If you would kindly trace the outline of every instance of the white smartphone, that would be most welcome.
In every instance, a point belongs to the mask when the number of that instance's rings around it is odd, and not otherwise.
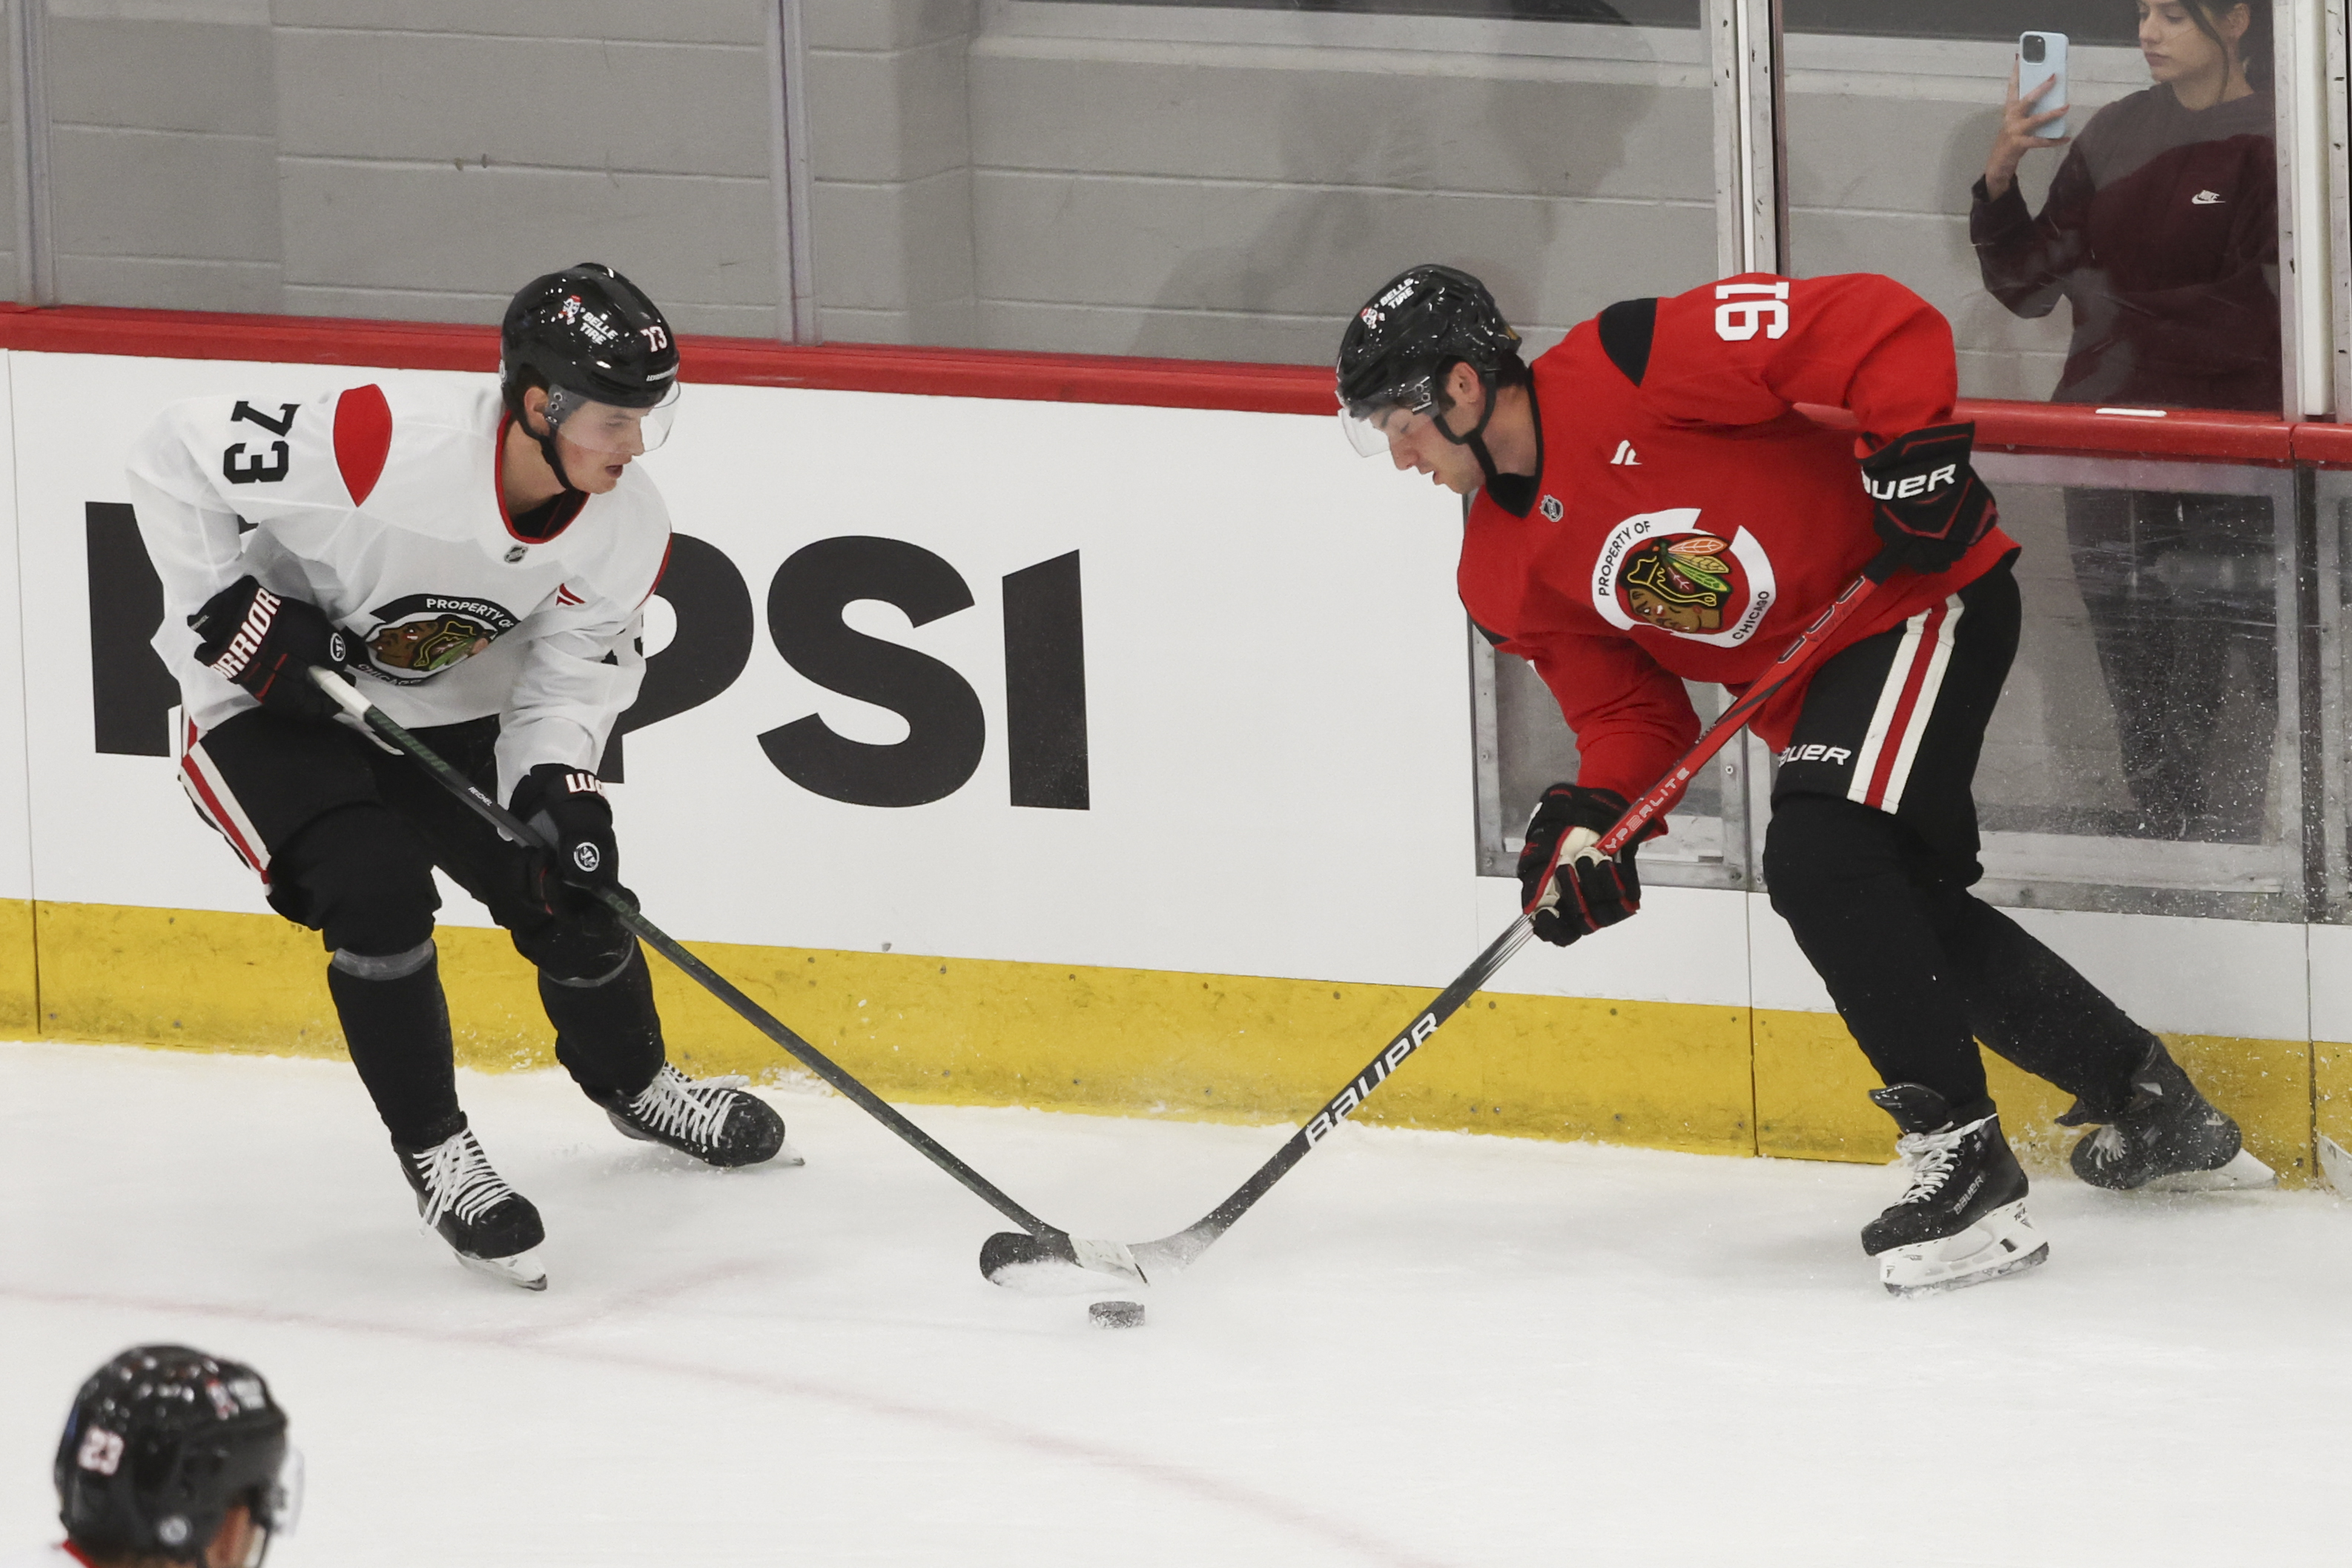
[[[2029,98],[2035,87],[2045,81],[2053,83],[2034,106],[2034,112],[2043,112],[2069,101],[2066,66],[2068,41],[2066,35],[2052,32],[2028,31],[2020,37],[2018,51],[2018,92],[2021,101]],[[2035,134],[2047,138],[2063,138],[2069,134],[2067,115],[2041,128]]]

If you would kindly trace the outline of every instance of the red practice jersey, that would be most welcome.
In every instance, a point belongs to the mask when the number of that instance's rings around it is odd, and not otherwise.
[[[1750,273],[1666,299],[1626,301],[1580,325],[1532,366],[1542,455],[1523,517],[1482,490],[1469,510],[1457,581],[1470,616],[1499,648],[1529,660],[1552,691],[1580,745],[1581,782],[1634,798],[1656,781],[1699,732],[1681,678],[1743,689],[1851,581],[1880,548],[1855,458],[1896,434],[1951,420],[1957,379],[1950,328],[1940,313],[1897,282],[1873,274],[1793,280]],[[1877,633],[1949,596],[2017,548],[1997,527],[1949,571],[1928,577],[1900,572],[1839,633],[1829,653]],[[1776,750],[1783,748],[1805,693],[1801,677],[1766,704],[1752,727]],[[1799,403],[1852,410],[1862,434],[1827,429],[1797,411]]]

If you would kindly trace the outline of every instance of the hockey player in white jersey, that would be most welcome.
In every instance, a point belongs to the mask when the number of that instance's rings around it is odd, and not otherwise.
[[[129,471],[139,527],[163,588],[165,613],[154,643],[184,696],[182,782],[203,816],[263,880],[275,910],[322,933],[330,986],[353,1061],[384,1123],[425,1221],[470,1265],[539,1289],[540,1215],[493,1170],[459,1106],[434,940],[435,865],[483,903],[535,967],[561,1063],[622,1131],[723,1166],[767,1161],[782,1147],[783,1125],[770,1107],[726,1082],[696,1082],[668,1065],[644,955],[591,891],[620,888],[612,814],[596,771],[615,719],[635,697],[643,674],[641,609],[660,580],[671,529],[656,486],[632,460],[666,435],[677,395],[677,353],[663,315],[638,288],[608,268],[586,263],[532,281],[513,298],[502,326],[500,386],[423,392],[358,385],[301,403],[207,398],[173,406],[136,443]],[[348,671],[379,706],[534,825],[556,847],[545,854],[507,842],[422,772],[352,728],[308,674],[312,666]]]
[[[181,1345],[153,1344],[126,1350],[92,1374],[76,1395],[51,1469],[67,1541],[34,1554],[0,1559],[1,1568],[260,1568],[273,1541],[293,1529],[300,1504],[300,1462],[289,1442],[287,1416],[255,1369]]]

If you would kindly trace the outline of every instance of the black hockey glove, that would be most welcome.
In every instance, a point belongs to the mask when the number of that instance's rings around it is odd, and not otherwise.
[[[304,601],[284,598],[260,586],[256,578],[247,575],[212,598],[187,622],[199,636],[197,659],[254,695],[268,710],[292,718],[332,720],[341,709],[308,677],[311,666],[341,671],[350,664],[348,638],[319,608]]]
[[[1592,846],[1625,812],[1630,803],[1614,791],[1560,782],[1546,789],[1530,819],[1518,864],[1523,906],[1534,910],[1533,933],[1543,941],[1563,946],[1639,913],[1641,894],[1635,863],[1638,839],[1612,859],[1600,854]]]
[[[1997,504],[1969,464],[1974,424],[1965,422],[1912,431],[1891,441],[1860,462],[1864,486],[1874,502],[1874,528],[1900,565],[1924,576],[1948,570],[1998,523]]]
[[[580,894],[609,888],[635,902],[617,880],[618,859],[611,810],[595,772],[548,762],[532,768],[517,785],[509,809],[540,834],[551,848],[533,851],[532,894],[551,914],[572,915],[585,907],[603,911],[602,902]]]

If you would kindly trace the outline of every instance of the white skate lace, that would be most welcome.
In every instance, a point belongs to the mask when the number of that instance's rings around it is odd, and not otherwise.
[[[629,1104],[628,1114],[659,1134],[706,1147],[715,1146],[738,1098],[735,1092],[748,1081],[738,1074],[696,1082],[666,1062],[652,1081]]]
[[[513,1190],[494,1170],[469,1129],[453,1135],[428,1150],[410,1155],[425,1186],[426,1204],[421,1219],[427,1228],[434,1227],[444,1213],[453,1213],[465,1224],[476,1223],[492,1206],[513,1195]]]
[[[1921,1203],[1935,1197],[1948,1178],[1967,1137],[1992,1119],[1989,1117],[1945,1130],[1923,1134],[1905,1134],[1897,1139],[1897,1152],[1909,1171],[1909,1184],[1897,1204]]]
[[[2114,1124],[2100,1125],[2091,1135],[2090,1145],[2093,1159],[2103,1166],[2119,1163],[2128,1155],[2128,1140],[2126,1134]]]

